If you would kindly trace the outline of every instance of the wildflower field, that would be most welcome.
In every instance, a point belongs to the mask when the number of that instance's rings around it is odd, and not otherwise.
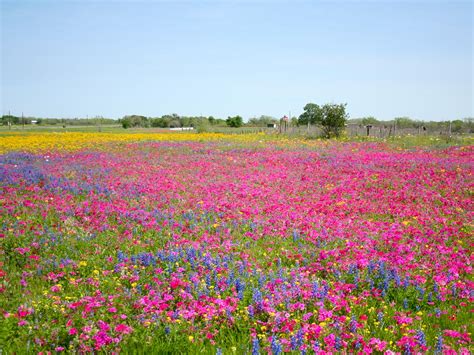
[[[473,247],[472,216],[474,145],[403,148],[381,142],[310,141],[253,135],[193,134],[32,133],[28,134],[0,134],[0,318],[0,352],[5,353],[33,353],[44,352],[257,354],[291,352],[296,354],[363,353],[471,353],[472,347],[474,282],[472,276]]]

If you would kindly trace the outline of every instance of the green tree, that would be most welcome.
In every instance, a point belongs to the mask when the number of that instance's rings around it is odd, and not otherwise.
[[[454,120],[451,122],[452,128],[451,126],[451,131],[454,133],[461,133],[463,130],[464,126],[464,122],[462,120],[456,119],[458,120]]]
[[[194,120],[190,117],[184,116],[181,116],[179,120],[182,127],[189,127],[193,126],[192,121]]]
[[[463,119],[463,120],[465,124],[466,130],[469,133],[474,133],[474,118],[470,117],[467,117]]]
[[[208,132],[209,130],[209,125],[210,125],[208,120],[206,118],[205,120],[201,120],[196,123],[195,127],[197,132],[200,133]]]
[[[304,112],[299,116],[298,120],[298,124],[300,125],[319,124],[322,120],[322,110],[320,106],[316,104],[312,103],[309,103],[304,106]]]
[[[155,118],[150,120],[151,122],[151,126],[153,127],[157,127],[164,128],[169,127],[169,122],[170,122],[167,118],[163,116],[164,117],[157,117]]]
[[[1,118],[1,120],[2,124],[7,125],[9,121],[10,123],[11,124],[20,124],[21,122],[21,117],[10,115],[3,115]]]
[[[271,116],[263,115],[262,115],[258,118],[256,117],[250,118],[247,125],[249,126],[262,127],[267,127],[267,125],[273,123],[277,123],[278,121],[277,119]]]
[[[417,126],[416,122],[408,117],[396,117],[394,120],[397,127],[398,128],[416,128]]]
[[[380,123],[380,121],[376,119],[376,118],[372,116],[370,116],[362,118],[361,123],[366,126],[369,125],[376,125]]]
[[[242,117],[237,115],[238,116],[230,117],[230,115],[226,121],[226,123],[229,127],[233,127],[237,128],[242,126],[243,125],[243,121]]]
[[[136,115],[128,115],[123,117],[121,121],[123,128],[138,127],[148,127],[149,125],[148,118],[144,116]]]
[[[346,104],[326,104],[321,107],[322,113],[320,119],[318,119],[316,123],[320,125],[323,131],[323,136],[327,138],[335,137],[339,137],[344,128],[348,118],[348,114],[346,112]]]

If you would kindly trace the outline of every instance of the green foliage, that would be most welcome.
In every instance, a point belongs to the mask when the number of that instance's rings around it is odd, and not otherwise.
[[[335,137],[339,137],[344,128],[348,118],[348,114],[346,112],[346,104],[326,104],[321,107],[322,114],[319,123],[323,130],[323,136],[327,138]]]
[[[163,128],[174,127],[193,127],[202,132],[207,131],[209,125],[214,126],[214,125],[225,124],[225,120],[217,119],[212,116],[207,117],[203,116],[180,116],[175,113],[171,114],[167,114],[160,117],[149,118],[149,120],[151,127]]]
[[[225,127],[226,125],[226,120],[219,118],[213,118],[213,120],[214,121],[210,122],[213,126],[218,126]]]
[[[474,119],[473,117],[463,118],[464,125],[464,129],[469,133],[474,133]]]
[[[451,132],[454,133],[461,133],[463,129],[464,123],[462,120],[455,120],[451,122]]]
[[[127,116],[124,116],[121,120],[122,125],[124,128],[137,127],[149,127],[149,122],[147,117],[138,115],[131,115]]]
[[[21,117],[19,117],[11,115],[3,115],[1,118],[2,125],[8,125],[8,123],[13,124],[18,124],[20,121]]]
[[[238,115],[233,117],[229,116],[227,120],[226,119],[226,124],[230,127],[232,127],[237,128],[242,126],[243,124],[243,120],[241,116]]]
[[[415,128],[417,127],[416,122],[408,117],[398,117],[394,119],[395,125],[396,123],[397,128]]]
[[[249,119],[248,124],[246,125],[250,126],[263,127],[267,127],[268,124],[277,123],[278,121],[277,119],[271,116],[270,116],[263,115],[258,118],[254,117]]]
[[[169,119],[164,116],[163,117],[159,117],[150,119],[151,125],[151,127],[157,127],[164,128],[169,127],[170,121]]]
[[[380,121],[376,119],[376,118],[372,116],[368,116],[361,119],[361,124],[364,125],[376,125],[380,123]]]
[[[200,120],[195,127],[197,132],[200,133],[204,133],[209,131],[209,124],[207,120]]]
[[[307,103],[304,108],[304,112],[299,116],[298,120],[298,124],[301,125],[313,124],[318,124],[321,122],[322,118],[322,111],[320,106],[316,104],[312,103]]]
[[[32,118],[28,117],[21,117],[10,115],[3,115],[0,119],[0,124],[4,125],[8,125],[9,123],[13,125],[26,124],[31,124]]]
[[[36,126],[53,126],[57,125],[62,126],[86,126],[109,125],[117,125],[117,120],[113,119],[100,117],[88,118],[43,118],[29,117],[25,119],[25,124],[33,124],[32,120],[36,120]],[[22,124],[22,119],[17,117],[13,121],[9,121],[13,124]],[[1,120],[4,125],[9,123],[2,118]]]
[[[346,112],[346,104],[326,104],[322,106],[312,103],[308,103],[304,108],[304,112],[298,117],[298,124],[302,125],[309,124],[313,124],[321,126],[324,138],[339,137],[346,124],[349,115]]]

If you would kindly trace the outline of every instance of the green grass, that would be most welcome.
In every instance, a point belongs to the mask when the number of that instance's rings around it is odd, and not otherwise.
[[[117,133],[135,133],[170,132],[169,128],[132,128],[124,129],[121,125],[117,124],[116,125],[88,126],[79,126],[68,125],[64,127],[60,125],[52,125],[48,126],[36,125],[25,125],[24,127],[20,125],[13,126],[9,129],[8,126],[0,126],[0,132],[38,132],[42,133],[47,132],[94,132]],[[223,126],[207,126],[205,131],[207,132],[229,134],[239,134],[256,133],[264,131],[267,132],[271,132],[275,130],[264,127],[245,127],[235,128]],[[191,131],[184,131],[188,133],[193,132],[197,133],[198,129]],[[181,131],[171,131],[176,133]]]
[[[356,142],[384,142],[392,146],[407,149],[412,149],[418,147],[426,147],[442,149],[452,146],[464,146],[474,144],[474,135],[470,134],[446,136],[438,135],[407,135],[383,138],[360,136],[349,137],[347,136],[340,138],[341,141]],[[0,126],[0,133],[4,134],[13,133],[27,133],[31,132],[40,133],[80,132],[125,133],[133,134],[136,133],[160,133],[167,132],[180,133],[181,131],[171,131],[167,128],[134,128],[124,129],[120,124],[114,125],[90,126],[69,126],[63,127],[59,125],[41,126],[43,125],[17,125],[10,128],[6,126]],[[295,134],[293,131],[286,134],[279,134],[277,129],[262,127],[245,127],[235,128],[223,126],[207,126],[205,131],[210,133],[233,134],[252,134],[264,132],[268,135],[282,136],[291,139],[321,139],[316,136],[311,135],[307,135],[305,131]],[[191,131],[182,131],[187,133],[199,133],[198,129]]]

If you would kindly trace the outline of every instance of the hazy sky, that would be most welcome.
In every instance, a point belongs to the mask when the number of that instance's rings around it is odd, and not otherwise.
[[[1,112],[48,117],[80,117],[99,115],[116,118],[129,114],[156,116],[169,113],[223,117],[239,114],[246,118],[266,114],[280,117],[286,114],[299,115],[306,103],[347,102],[351,118],[372,115],[384,119],[402,116],[428,120],[452,119],[473,116],[473,15],[473,2],[433,1],[337,1],[327,2],[305,1],[190,1],[186,2],[142,1],[1,1]]]

